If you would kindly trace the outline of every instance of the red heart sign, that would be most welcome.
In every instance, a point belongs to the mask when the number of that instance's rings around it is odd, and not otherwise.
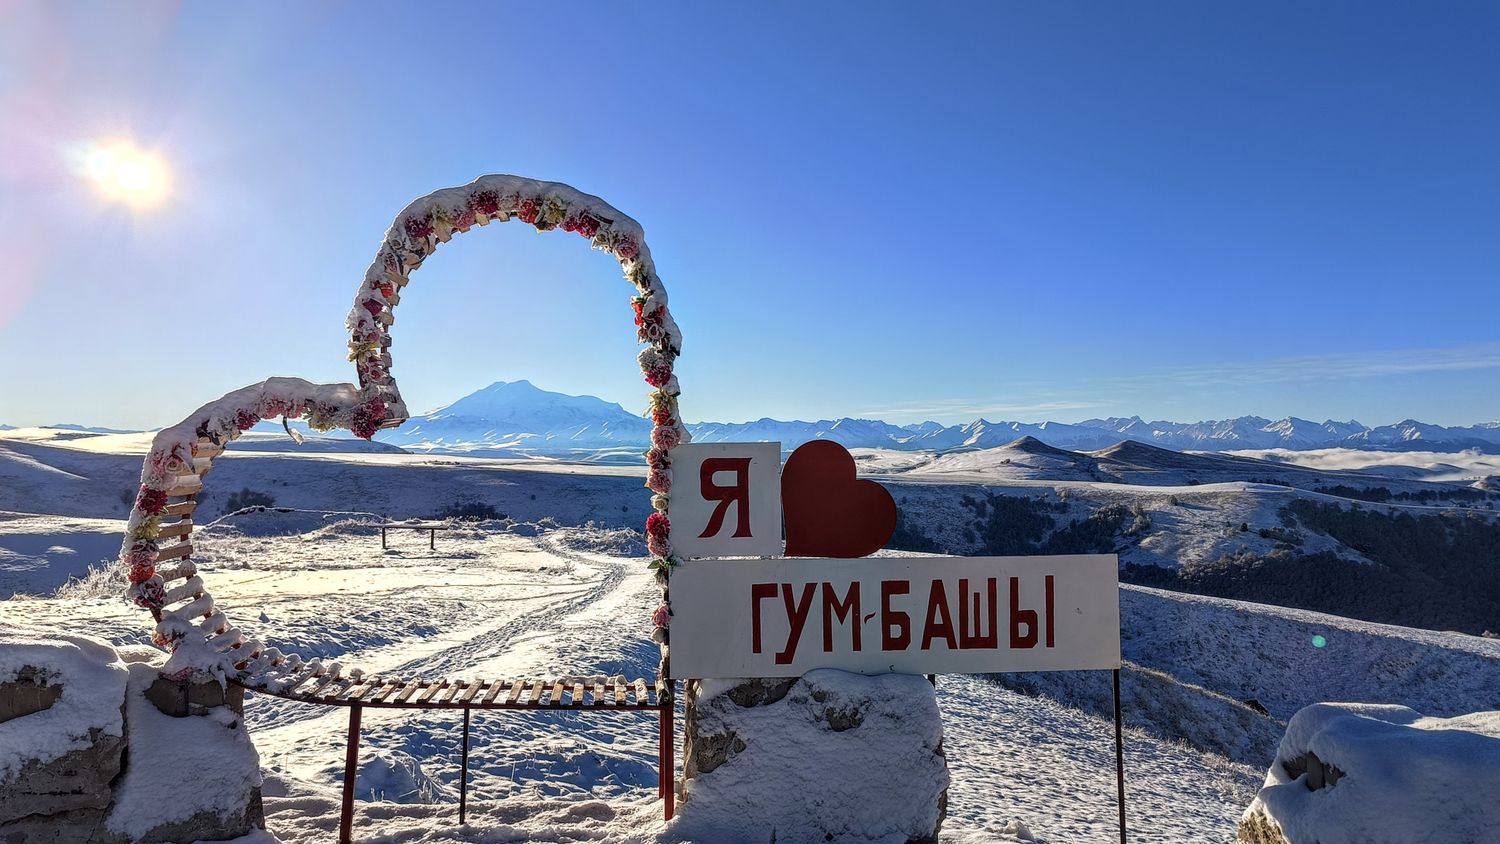
[[[814,440],[799,447],[788,458],[782,470],[781,482],[787,556],[854,558],[866,556],[884,547],[894,532],[897,520],[896,504],[887,490],[877,482],[856,479],[855,459],[841,444],[826,440]]]

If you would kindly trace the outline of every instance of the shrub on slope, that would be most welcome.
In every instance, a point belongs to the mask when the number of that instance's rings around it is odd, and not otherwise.
[[[1151,566],[1125,565],[1122,578],[1138,584],[1306,609],[1378,622],[1433,629],[1452,629],[1473,634],[1500,629],[1500,523],[1475,514],[1444,513],[1425,515],[1353,508],[1298,499],[1282,509],[1283,519],[1324,534],[1375,563],[1354,562],[1329,551],[1301,555],[1285,549],[1262,556],[1245,552],[1173,570]]]

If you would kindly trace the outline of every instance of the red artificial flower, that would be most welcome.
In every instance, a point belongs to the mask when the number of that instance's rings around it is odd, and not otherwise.
[[[652,420],[656,426],[665,426],[669,425],[674,421],[670,409],[663,407],[652,410]]]
[[[150,540],[139,540],[132,543],[131,548],[124,554],[124,561],[128,566],[146,565],[153,564],[158,558],[159,553],[157,544]]]
[[[379,423],[386,418],[388,411],[386,406],[380,398],[375,398],[356,409],[351,425],[351,431],[358,437],[369,440],[379,429]]]
[[[648,536],[660,538],[665,538],[669,536],[670,530],[670,521],[667,515],[657,510],[648,516],[646,523],[646,531]]]
[[[672,370],[669,364],[663,363],[658,363],[645,372],[644,375],[646,382],[652,386],[659,388],[665,386],[670,380],[672,376]]]
[[[416,239],[424,239],[432,235],[435,230],[429,216],[407,218],[404,222],[404,228],[409,237]]]
[[[681,431],[674,426],[659,426],[652,431],[651,438],[653,445],[659,448],[670,450],[681,444]]]
[[[384,310],[384,305],[380,302],[372,298],[363,300],[360,306],[369,312],[372,318],[376,317]]]
[[[135,584],[142,583],[151,579],[155,574],[155,566],[151,563],[139,563],[130,565],[130,570],[128,574],[128,579],[130,583]]]
[[[246,410],[239,410],[236,414],[235,424],[239,431],[244,431],[252,427],[260,421],[260,417]]]
[[[668,540],[651,537],[647,537],[647,548],[649,553],[654,557],[665,558],[670,555],[671,547]]]
[[[647,488],[656,493],[664,495],[670,493],[671,487],[670,475],[664,470],[652,468],[649,472],[646,484]]]
[[[164,511],[167,505],[168,497],[164,490],[155,489],[141,485],[136,502],[137,509],[149,515],[158,515]]]
[[[600,228],[601,224],[599,220],[587,214],[580,215],[580,217],[577,227],[577,231],[581,236],[591,239],[597,234]]]
[[[498,193],[492,190],[481,190],[475,192],[468,197],[468,206],[477,212],[492,216],[498,212],[500,199]]]
[[[671,468],[671,462],[669,456],[666,451],[659,448],[651,448],[646,451],[645,456],[648,466],[653,469],[666,470]]]
[[[615,245],[615,251],[619,258],[625,260],[629,260],[635,258],[639,251],[639,247],[631,238],[624,238]]]
[[[539,204],[535,198],[524,198],[519,201],[517,208],[517,216],[524,222],[534,225],[538,219],[539,213]]]
[[[475,213],[471,210],[466,209],[458,214],[453,223],[453,228],[462,231],[466,231],[476,223],[476,218]]]
[[[162,584],[154,580],[148,580],[137,585],[137,593],[134,600],[137,605],[149,609],[160,609],[165,603],[165,590]]]

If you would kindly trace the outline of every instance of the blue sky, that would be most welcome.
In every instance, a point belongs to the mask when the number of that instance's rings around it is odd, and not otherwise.
[[[1141,416],[1190,420],[1247,414],[1463,424],[1500,417],[1500,7],[1488,3],[568,4],[199,4],[0,2],[0,226],[9,235],[0,287],[0,421],[18,425],[70,421],[131,427],[169,424],[224,391],[277,374],[347,382],[342,316],[390,218],[413,197],[495,171],[563,181],[606,199],[642,222],[687,341],[679,369],[687,419],[875,415],[893,421]],[[528,378],[541,386],[643,406],[625,283],[610,259],[562,233],[540,236],[515,223],[464,235],[416,273],[398,311],[393,370],[414,410],[437,406],[493,381]],[[170,163],[173,191],[162,206],[139,212],[105,202],[75,172],[69,156],[91,139],[129,137]]]

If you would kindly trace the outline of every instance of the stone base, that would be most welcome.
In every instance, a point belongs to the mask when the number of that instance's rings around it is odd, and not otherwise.
[[[104,643],[73,636],[71,641],[40,640],[7,642],[21,653],[37,652],[41,664],[24,667],[0,685],[0,721],[12,736],[56,735],[78,749],[46,761],[43,754],[26,760],[0,783],[0,844],[184,844],[240,838],[265,824],[259,784],[259,763],[242,721],[243,689],[214,682],[173,682],[160,677],[155,663],[139,659],[124,660]],[[32,742],[44,755],[48,741]],[[117,683],[107,694],[105,682],[111,678]],[[179,812],[162,811],[168,805],[180,808]]]
[[[240,686],[220,683],[213,679],[175,681],[159,676],[145,691],[145,695],[162,713],[175,717],[199,716],[207,714],[212,708],[226,706],[237,715],[243,716],[244,689]]]
[[[908,675],[863,676],[822,669],[793,679],[752,679],[730,686],[689,682],[686,692],[684,779],[680,829],[686,837],[730,844],[770,841],[905,841],[915,844],[935,842],[945,813],[948,779],[934,689],[923,677]]]
[[[0,683],[0,723],[9,720],[48,709],[60,698],[62,687],[45,670],[32,666],[22,666],[13,681]]]
[[[1234,844],[1290,844],[1278,825],[1258,812],[1250,812],[1240,822]]]
[[[112,802],[112,784],[122,769],[125,740],[119,736],[101,735],[96,731],[89,731],[93,742],[89,747],[68,754],[46,763],[28,762],[12,780],[0,788],[0,842],[6,842],[7,823],[35,815],[50,815],[86,810],[104,811]]]

